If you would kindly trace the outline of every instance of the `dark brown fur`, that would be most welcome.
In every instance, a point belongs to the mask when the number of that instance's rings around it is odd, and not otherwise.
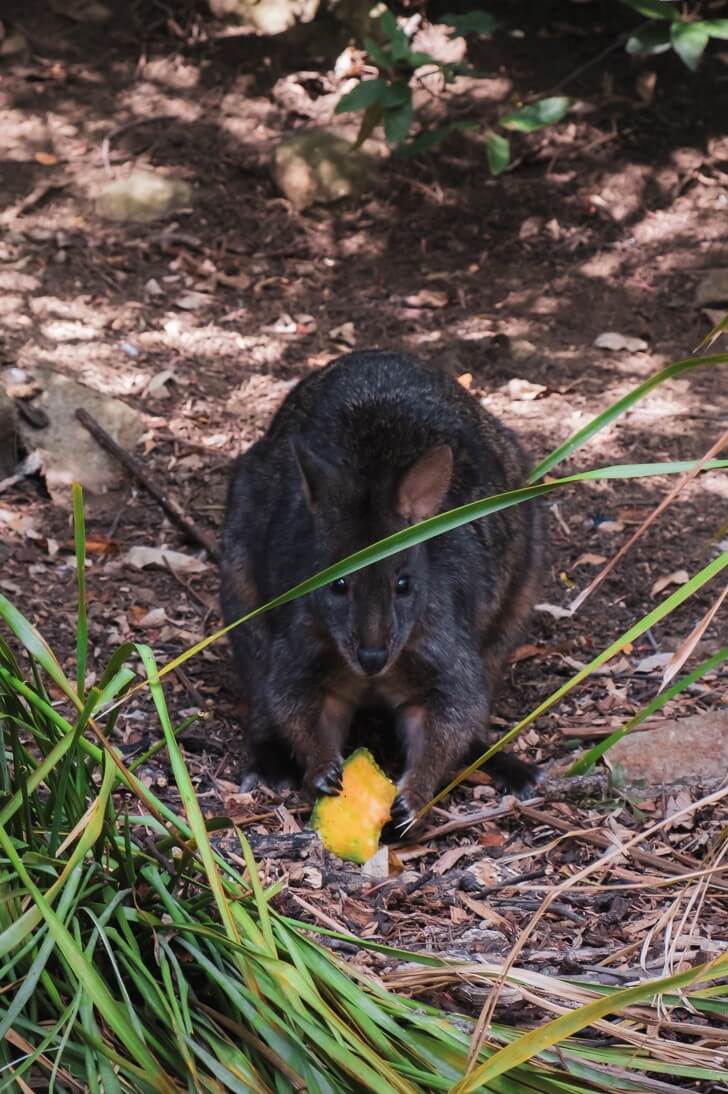
[[[529,502],[464,526],[352,575],[344,588],[326,588],[247,623],[231,633],[232,646],[249,704],[248,742],[252,752],[251,778],[298,766],[310,792],[339,790],[342,754],[355,712],[368,705],[390,709],[406,753],[395,816],[402,824],[424,805],[469,753],[486,747],[492,698],[509,655],[521,635],[540,580],[543,552],[541,508]],[[420,518],[525,484],[527,461],[513,435],[454,380],[402,354],[364,351],[339,359],[295,386],[275,416],[266,435],[236,461],[228,496],[223,540],[222,601],[225,620],[230,622],[324,567]],[[528,781],[529,769],[506,756],[492,767],[513,783]]]

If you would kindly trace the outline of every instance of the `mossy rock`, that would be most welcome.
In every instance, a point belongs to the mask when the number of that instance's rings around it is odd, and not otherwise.
[[[345,139],[325,129],[313,128],[285,139],[274,150],[272,168],[274,178],[280,190],[295,209],[302,210],[316,203],[331,203],[360,193],[367,187],[371,162],[368,156],[357,150]]]

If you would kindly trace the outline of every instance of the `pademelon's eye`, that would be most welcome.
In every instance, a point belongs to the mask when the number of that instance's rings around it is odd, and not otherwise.
[[[349,587],[347,580],[345,578],[341,577],[332,582],[330,586],[331,592],[338,596],[343,596],[347,595]]]
[[[404,596],[408,595],[411,591],[411,582],[409,576],[405,574],[398,577],[395,587],[397,595]]]

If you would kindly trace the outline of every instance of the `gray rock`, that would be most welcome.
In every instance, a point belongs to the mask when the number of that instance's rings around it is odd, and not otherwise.
[[[47,415],[48,425],[42,429],[21,428],[25,448],[38,452],[42,471],[50,494],[56,504],[67,505],[70,500],[70,485],[79,481],[91,494],[101,494],[123,485],[126,473],[115,459],[106,453],[75,417],[75,409],[84,407],[122,447],[132,451],[144,430],[144,420],[141,414],[121,401],[101,394],[48,367],[33,367],[33,375],[43,390],[33,403]]]
[[[537,346],[531,342],[525,339],[515,339],[511,341],[510,347],[512,359],[517,362],[523,362],[535,356],[538,351]]]
[[[728,774],[728,711],[710,710],[702,713],[664,722],[648,730],[631,733],[615,743],[604,757],[610,767],[618,766],[627,785],[644,786],[652,789],[685,784],[704,787],[723,782]]]
[[[273,154],[273,174],[278,187],[295,209],[302,210],[316,203],[331,203],[363,191],[367,184],[371,160],[367,155],[353,148],[349,142],[329,131],[315,128],[285,139],[278,145]]]
[[[717,304],[728,304],[728,269],[716,269],[705,275],[696,287],[695,300],[698,306]]]
[[[186,182],[146,171],[134,171],[129,175],[106,184],[95,198],[95,207],[97,214],[107,219],[120,221],[149,222],[168,215],[192,203],[192,190]]]
[[[14,402],[6,393],[4,386],[0,382],[0,480],[10,477],[14,473],[17,461],[17,420]]]

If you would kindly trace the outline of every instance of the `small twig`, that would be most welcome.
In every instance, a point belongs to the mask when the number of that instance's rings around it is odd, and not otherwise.
[[[28,194],[14,205],[7,207],[0,215],[0,224],[9,224],[17,217],[22,215],[41,202],[53,191],[64,189],[70,184],[66,181],[44,181],[36,187]]]
[[[420,842],[427,843],[434,839],[490,820],[499,817],[505,816],[523,808],[514,796],[509,796],[506,802],[499,805],[468,813],[460,817],[454,818],[439,826],[429,828],[420,835]],[[530,799],[529,805],[541,805],[545,800],[541,797]]]
[[[527,818],[537,824],[544,824],[577,839],[582,839],[603,850],[610,851],[614,846],[614,842],[602,831],[595,829],[575,829],[572,823],[565,818],[533,808],[531,803],[518,803],[518,810]],[[664,857],[644,851],[636,847],[630,847],[630,857],[635,861],[662,874],[682,875],[684,871],[678,863]],[[679,858],[684,865],[691,869],[699,868],[699,864],[695,859],[675,852],[675,858]],[[728,885],[718,885],[722,889],[728,889]]]
[[[101,154],[102,160],[105,170],[108,175],[112,174],[109,156],[111,143],[115,138],[136,127],[149,124],[177,120],[176,115],[158,115],[153,117],[135,119],[114,128],[104,137],[101,147]]]
[[[174,675],[178,678],[188,695],[197,706],[205,708],[205,700],[184,671],[178,666],[174,671]]]
[[[209,534],[196,526],[182,511],[178,504],[166,496],[158,485],[152,481],[136,459],[118,444],[84,408],[77,408],[75,412],[76,417],[106,451],[113,455],[132,475],[160,505],[172,522],[206,550],[209,556],[216,562],[220,561],[220,552],[216,543]]]

